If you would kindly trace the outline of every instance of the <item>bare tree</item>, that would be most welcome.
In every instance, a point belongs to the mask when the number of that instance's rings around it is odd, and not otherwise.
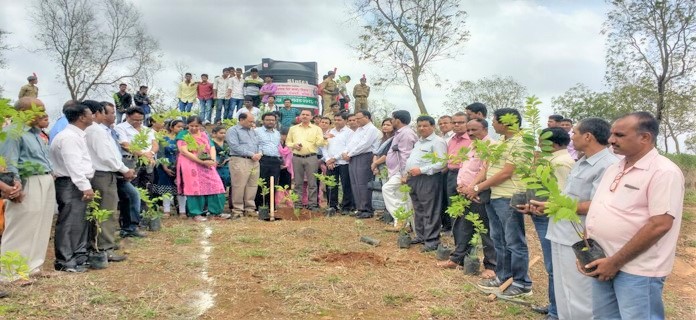
[[[692,0],[611,0],[613,8],[609,11],[603,32],[607,35],[607,77],[610,83],[639,81],[644,78],[650,79],[657,95],[655,114],[658,121],[662,122],[665,111],[665,95],[670,84],[687,81],[696,67],[696,2]]]
[[[476,81],[459,81],[455,87],[451,89],[448,95],[448,101],[453,102],[456,106],[448,106],[446,111],[451,114],[464,110],[464,105],[475,102],[479,102],[483,103],[493,110],[504,108],[519,108],[523,105],[524,99],[527,94],[526,87],[517,82],[511,77],[503,77],[499,75],[495,75],[490,78],[483,78]]]
[[[92,91],[107,88],[154,68],[159,68],[159,44],[145,32],[141,17],[134,5],[124,0],[37,0],[34,10],[35,14],[31,16],[36,28],[36,36],[45,51],[59,64],[62,78],[73,100],[82,100]]]
[[[4,68],[6,64],[5,65],[6,62],[3,55],[3,52],[10,49],[10,46],[6,43],[6,39],[5,37],[7,36],[8,32],[4,31],[5,30],[0,29],[0,69]],[[2,92],[3,94],[4,89],[1,85],[0,88],[0,97],[2,97]]]
[[[469,33],[465,28],[466,12],[459,8],[460,0],[354,0],[355,13],[364,19],[363,30],[359,37],[359,44],[354,47],[360,53],[360,59],[370,61],[385,72],[376,83],[393,83],[405,84],[411,89],[421,113],[426,114],[427,110],[422,98],[421,78],[430,72],[432,63],[456,57],[462,53],[461,45],[469,39]]]

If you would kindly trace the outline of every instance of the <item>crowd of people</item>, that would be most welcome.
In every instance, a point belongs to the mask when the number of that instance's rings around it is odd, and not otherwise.
[[[41,276],[56,204],[58,216],[55,228],[55,271],[85,272],[90,252],[107,252],[110,261],[124,261],[126,256],[118,254],[117,232],[122,237],[146,237],[140,226],[143,207],[136,185],[162,197],[164,216],[178,215],[198,222],[258,216],[257,209],[265,204],[259,188],[259,178],[300,194],[300,199],[289,205],[316,211],[329,210],[361,219],[372,218],[382,208],[387,231],[401,230],[407,222],[393,215],[400,208],[413,209],[413,244],[420,244],[422,253],[436,250],[443,236],[454,236],[455,247],[448,261],[436,263],[441,268],[459,269],[469,251],[474,230],[472,222],[462,217],[451,219],[446,212],[451,196],[462,195],[471,200],[469,211],[479,214],[488,232],[482,234],[484,271],[478,285],[482,290],[494,292],[510,277],[513,284],[499,294],[511,298],[532,294],[527,237],[525,233],[525,214],[529,215],[538,235],[548,278],[549,304],[545,310],[548,319],[626,318],[664,318],[662,291],[665,277],[672,271],[682,212],[685,179],[679,168],[654,148],[659,124],[649,112],[630,113],[610,123],[600,118],[584,118],[577,122],[552,114],[544,131],[554,150],[549,159],[562,192],[579,202],[577,212],[587,226],[587,234],[605,250],[607,256],[585,266],[577,265],[571,245],[581,240],[568,221],[555,221],[544,214],[546,203],[532,200],[527,206],[511,207],[511,198],[524,184],[515,169],[521,159],[514,156],[520,144],[510,143],[499,161],[488,163],[471,147],[465,161],[432,161],[427,155],[449,155],[453,158],[475,141],[513,141],[520,138],[512,126],[500,120],[507,115],[523,121],[518,109],[502,108],[490,115],[484,103],[471,103],[459,112],[436,119],[426,114],[413,119],[407,110],[395,110],[388,119],[374,119],[366,104],[351,113],[339,104],[332,80],[322,83],[327,95],[323,115],[314,115],[312,110],[294,108],[289,98],[282,107],[261,110],[264,105],[275,106],[271,77],[261,80],[253,68],[250,78],[241,79],[241,69],[227,70],[210,85],[205,74],[194,86],[188,73],[177,94],[180,111],[190,111],[196,91],[201,105],[200,115],[157,121],[151,115],[144,85],[132,100],[122,84],[112,102],[68,101],[63,108],[63,114],[47,136],[48,117],[43,113],[25,126],[20,138],[3,142],[0,154],[7,159],[7,170],[18,176],[13,186],[0,182],[5,205],[6,226],[0,247],[2,252],[17,251],[28,259],[31,274]],[[85,221],[86,205],[100,192],[100,207],[118,213],[102,224],[100,234]],[[23,97],[15,105],[20,111],[43,105],[37,98]],[[39,164],[41,169],[19,179],[19,169],[25,161]],[[239,121],[229,128],[219,124],[207,130],[206,125],[232,116]],[[336,187],[323,186],[313,174],[318,173],[335,178]],[[287,193],[279,189],[275,201],[281,206],[287,203]],[[214,98],[219,106],[213,120],[210,106]],[[375,188],[375,180],[382,181],[381,188]]]

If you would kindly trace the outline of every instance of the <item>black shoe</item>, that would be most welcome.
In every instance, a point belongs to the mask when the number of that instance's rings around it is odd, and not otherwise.
[[[338,209],[334,207],[330,207],[325,210],[325,215],[328,216],[335,216],[337,214],[338,210]]]
[[[126,260],[128,258],[124,255],[120,255],[116,254],[113,250],[109,250],[107,253],[107,257],[109,262],[121,262]]]
[[[348,209],[345,209],[341,211],[341,215],[350,215],[352,211]]]
[[[131,231],[121,231],[121,233],[120,233],[122,238],[131,237],[143,238],[147,237],[147,234],[143,232],[136,229],[137,230]]]
[[[425,253],[430,252],[437,250],[437,246],[424,246],[421,250],[421,252]]]
[[[308,206],[308,210],[315,212],[316,212],[320,211],[320,207],[318,206]]]
[[[366,211],[364,211],[356,215],[356,218],[359,219],[368,219],[373,217],[374,215],[373,213]]]
[[[420,239],[414,239],[412,240],[411,240],[410,244],[414,245],[416,244],[420,244],[424,243],[424,240]]]
[[[58,266],[55,267],[55,270],[64,272],[75,273],[82,273],[87,271],[87,268],[83,265],[78,265],[74,267]]]

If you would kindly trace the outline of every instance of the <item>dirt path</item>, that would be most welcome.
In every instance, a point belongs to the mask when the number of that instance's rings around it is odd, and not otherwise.
[[[417,246],[403,251],[396,248],[396,234],[381,231],[384,225],[374,220],[363,221],[347,217],[321,218],[304,221],[263,222],[250,218],[235,221],[196,223],[174,219],[165,220],[163,231],[151,234],[148,238],[122,241],[130,259],[103,270],[44,279],[27,288],[10,288],[13,297],[0,301],[0,319],[338,319],[538,319],[539,315],[522,306],[505,302],[487,302],[474,285],[478,278],[464,275],[461,271],[437,269],[434,253],[420,253]],[[684,221],[674,272],[667,279],[664,296],[668,318],[693,319],[696,311],[692,301],[696,301],[696,223],[692,214]],[[534,294],[529,300],[536,304],[546,303],[546,275],[540,262],[529,271],[534,281]],[[529,222],[527,235],[532,257],[540,254],[538,240]],[[358,241],[361,235],[368,235],[381,241],[381,246],[374,247]],[[451,238],[445,238],[446,243],[452,244]],[[54,260],[50,251],[48,261]]]

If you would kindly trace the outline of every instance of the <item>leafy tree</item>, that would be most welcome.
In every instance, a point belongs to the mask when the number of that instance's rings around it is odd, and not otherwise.
[[[447,111],[451,114],[462,110],[461,105],[476,102],[480,102],[494,110],[502,108],[518,108],[522,106],[527,92],[526,88],[511,77],[503,77],[499,75],[495,75],[489,78],[483,78],[476,81],[459,81],[447,96],[448,100],[457,105],[453,107],[448,107]]]
[[[80,0],[69,1],[65,0],[37,0],[30,16],[34,23],[36,37],[41,44],[41,49],[47,52],[50,57],[58,63],[61,73],[60,77],[67,87],[73,100],[83,100],[91,91],[110,87],[158,66],[159,52],[159,43],[146,33],[141,15],[133,4],[124,0],[98,0],[94,1]]]
[[[696,67],[696,3],[692,0],[611,0],[612,9],[608,12],[604,32],[607,36],[607,49],[606,54],[607,68],[607,79],[614,84],[636,83],[645,80],[650,81],[652,89],[656,94],[655,108],[654,112],[658,121],[662,122],[667,109],[666,98],[670,86],[690,81]]]
[[[460,9],[460,1],[456,0],[355,0],[353,7],[357,16],[362,17],[364,23],[362,32],[359,36],[359,42],[355,47],[359,54],[360,59],[370,61],[384,71],[383,75],[375,84],[395,82],[408,85],[422,114],[428,113],[422,98],[421,78],[430,74],[432,63],[462,55],[461,46],[469,39],[469,33],[465,28],[466,12]]]

